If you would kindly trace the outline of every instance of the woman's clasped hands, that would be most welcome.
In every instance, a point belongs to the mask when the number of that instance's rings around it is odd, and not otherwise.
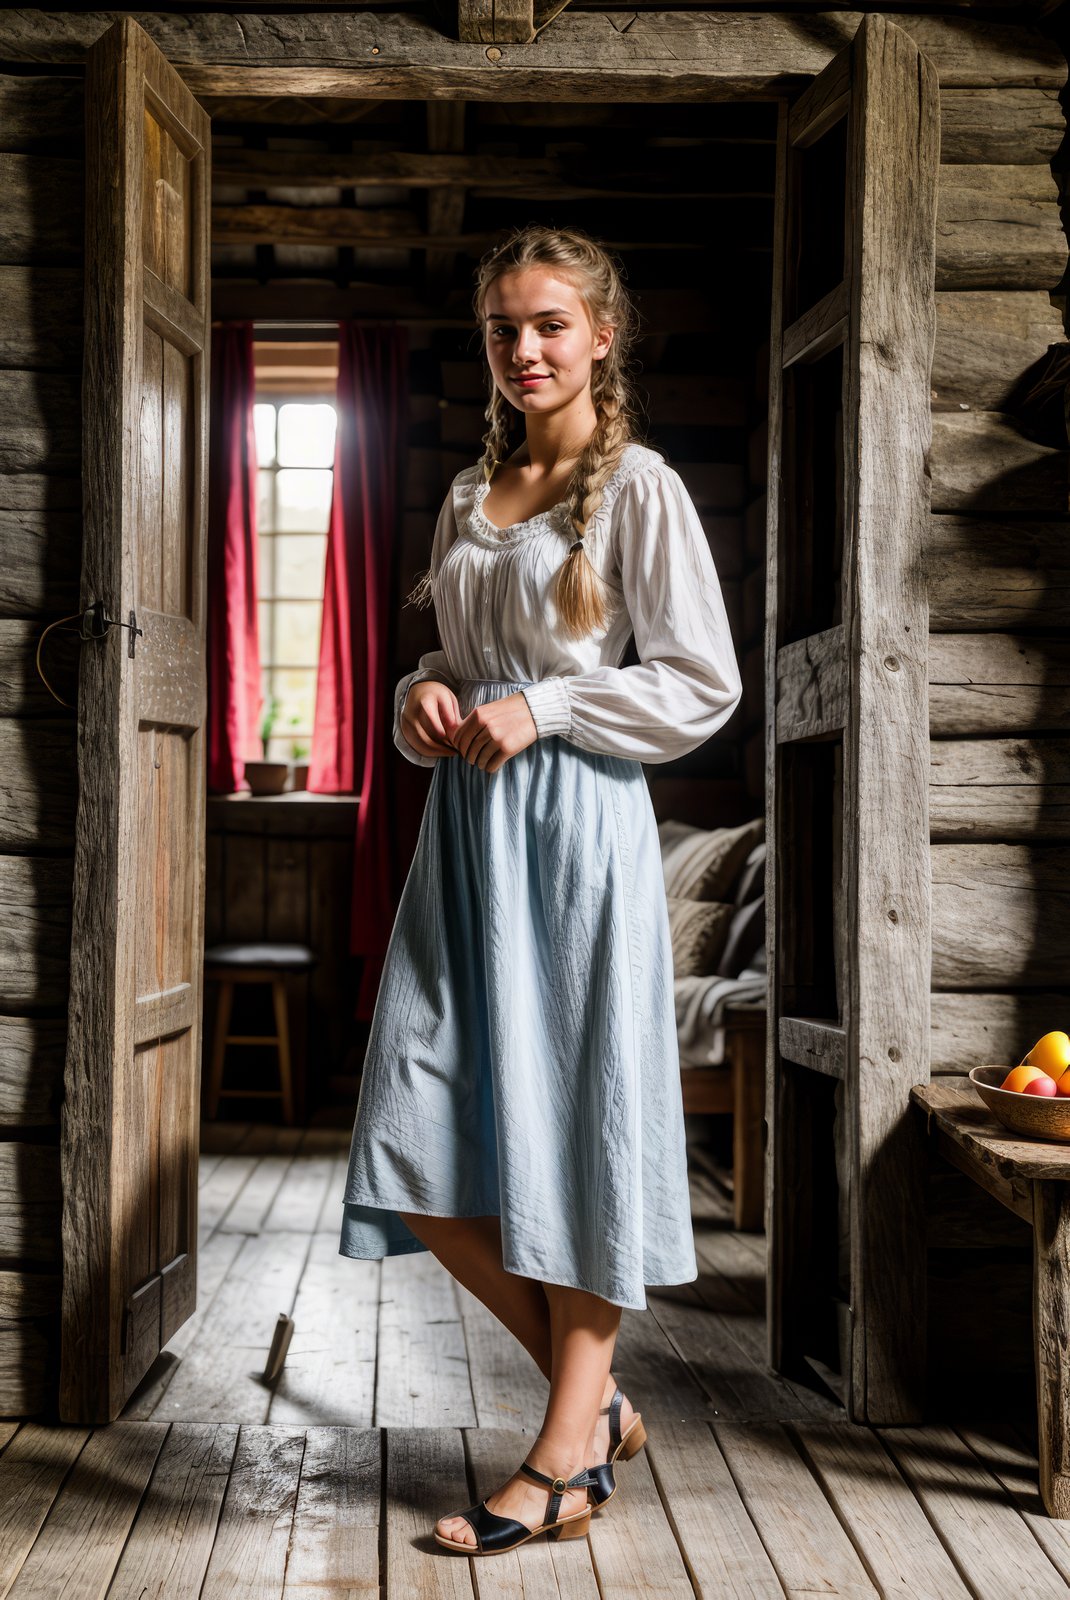
[[[496,772],[509,758],[536,741],[538,733],[525,696],[520,691],[477,705],[462,719],[456,694],[442,681],[427,679],[412,684],[406,696],[400,725],[405,738],[419,753],[430,756],[460,756],[486,772]]]

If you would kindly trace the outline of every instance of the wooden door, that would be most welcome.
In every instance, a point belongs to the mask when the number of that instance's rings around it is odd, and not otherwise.
[[[207,370],[210,329],[208,255],[209,119],[142,28],[123,18],[88,52],[86,73],[87,195],[86,214],[82,607],[100,608],[102,638],[81,645],[78,721],[79,782],[65,1103],[62,1116],[63,1300],[60,1412],[65,1421],[112,1420],[162,1347],[195,1309],[203,904]]]
[[[930,903],[928,808],[927,610],[921,557],[929,513],[930,375],[934,337],[935,198],[939,156],[938,84],[935,69],[905,33],[881,15],[868,15],[854,38],[782,116],[771,369],[771,423],[767,611],[769,895],[770,1026],[767,1090],[770,1359],[777,1370],[838,1372],[851,1418],[892,1424],[920,1415],[924,1366],[925,1264],[921,1152],[907,1104],[910,1086],[929,1079]]]

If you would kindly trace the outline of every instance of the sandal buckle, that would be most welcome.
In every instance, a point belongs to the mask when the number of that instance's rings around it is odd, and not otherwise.
[[[568,1487],[566,1480],[559,1476],[554,1478],[552,1488],[555,1493],[563,1493]]]

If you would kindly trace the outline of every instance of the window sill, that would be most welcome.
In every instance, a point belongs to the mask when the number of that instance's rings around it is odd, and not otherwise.
[[[342,838],[352,842],[361,797],[354,794],[325,794],[299,790],[270,795],[253,795],[247,792],[228,794],[208,794],[207,799],[207,829],[210,834],[264,834]]]

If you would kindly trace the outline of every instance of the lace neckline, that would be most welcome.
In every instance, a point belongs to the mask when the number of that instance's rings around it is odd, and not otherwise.
[[[488,519],[482,507],[491,487],[490,481],[481,476],[470,483],[471,502],[463,523],[465,531],[476,543],[492,548],[498,548],[532,537],[545,530],[555,531],[571,539],[573,531],[565,499],[533,516],[500,529]],[[625,448],[617,468],[606,484],[601,504],[588,524],[587,539],[591,536],[608,516],[617,494],[624,483],[651,460],[662,461],[661,455],[634,441]],[[478,466],[470,470],[474,473],[481,471]]]
[[[567,517],[567,501],[559,501],[553,506],[526,519],[501,528],[491,522],[483,510],[483,503],[490,491],[491,482],[484,479],[475,485],[472,505],[468,520],[468,531],[481,542],[497,546],[530,537],[546,528],[555,528],[564,533],[571,527]]]

